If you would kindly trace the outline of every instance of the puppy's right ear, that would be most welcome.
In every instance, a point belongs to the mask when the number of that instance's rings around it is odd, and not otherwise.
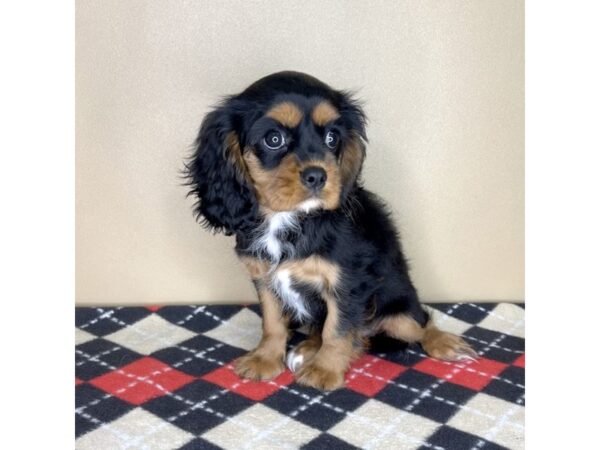
[[[238,134],[234,126],[239,119],[228,101],[222,106],[208,114],[203,120],[195,146],[195,152],[185,166],[185,176],[191,189],[188,195],[196,197],[195,211],[197,219],[206,227],[216,232],[222,232],[229,235],[252,228],[256,223],[258,215],[258,206],[243,157]]]

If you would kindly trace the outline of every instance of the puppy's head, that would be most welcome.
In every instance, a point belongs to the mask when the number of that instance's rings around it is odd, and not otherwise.
[[[198,197],[196,212],[208,227],[230,234],[253,227],[259,219],[261,212],[334,210],[342,204],[346,195],[357,182],[365,155],[365,114],[348,93],[334,90],[313,77],[295,72],[281,72],[260,79],[238,95],[227,98],[220,107],[208,114],[202,123],[195,153],[186,168],[192,194]]]

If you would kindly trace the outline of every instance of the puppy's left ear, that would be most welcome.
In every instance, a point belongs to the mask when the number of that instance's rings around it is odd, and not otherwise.
[[[357,100],[353,99],[352,94],[348,92],[341,92],[342,100],[340,103],[340,114],[345,128],[350,131],[349,137],[343,144],[340,158],[340,166],[343,188],[342,195],[345,195],[358,183],[363,163],[366,156],[366,145],[367,140],[366,131],[366,116],[362,108]]]
[[[209,113],[202,122],[194,153],[185,167],[185,175],[191,188],[189,194],[197,198],[195,209],[196,216],[206,228],[229,235],[252,228],[256,222],[258,214],[258,206],[242,155],[239,138],[235,125],[239,120],[229,101],[219,108]]]

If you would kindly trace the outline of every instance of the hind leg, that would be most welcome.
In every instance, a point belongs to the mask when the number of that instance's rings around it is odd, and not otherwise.
[[[407,314],[399,314],[384,317],[380,324],[380,330],[385,332],[390,337],[410,343],[419,342],[427,355],[437,359],[452,361],[477,358],[477,353],[460,337],[451,333],[440,330],[433,323],[430,317],[423,327],[411,316]]]

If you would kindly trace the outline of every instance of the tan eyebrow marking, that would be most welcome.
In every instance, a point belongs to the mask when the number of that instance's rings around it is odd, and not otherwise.
[[[315,124],[319,126],[323,126],[332,121],[340,117],[340,115],[336,108],[327,101],[322,101],[313,108],[312,115],[312,119]]]
[[[299,107],[291,102],[287,101],[278,104],[273,107],[265,115],[277,121],[284,126],[291,128],[298,126],[302,120],[303,114]]]

